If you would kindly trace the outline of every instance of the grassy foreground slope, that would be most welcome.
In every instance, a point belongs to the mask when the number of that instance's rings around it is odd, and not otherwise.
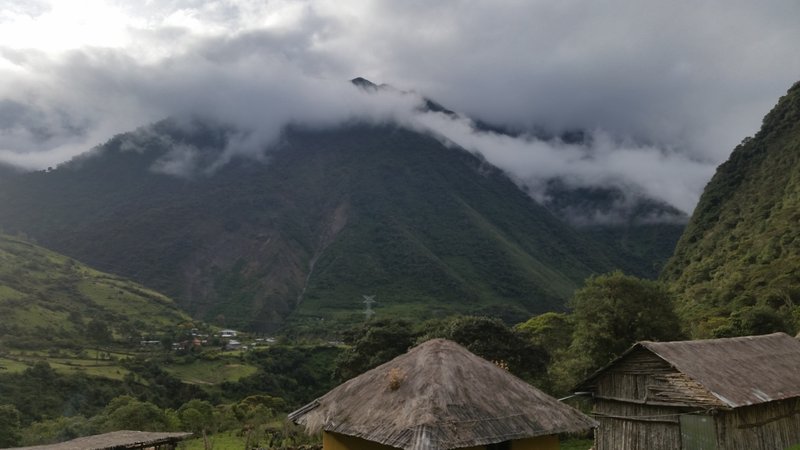
[[[693,327],[691,331],[696,337],[764,332],[780,327],[794,332],[800,323],[800,193],[800,83],[796,83],[764,119],[761,130],[752,138],[745,139],[733,152],[728,161],[721,165],[706,188],[673,256],[662,273],[662,278],[670,282],[678,294],[680,312]]]
[[[167,330],[190,319],[180,311],[169,298],[123,278],[99,272],[71,259],[20,239],[0,234],[0,336],[0,345],[16,348],[44,348],[52,346],[78,346],[110,338],[137,342],[141,335]]]

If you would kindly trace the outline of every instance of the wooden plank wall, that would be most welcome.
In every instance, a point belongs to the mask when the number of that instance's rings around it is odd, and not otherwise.
[[[595,418],[601,423],[595,434],[596,450],[676,450],[681,448],[679,413],[701,413],[713,410],[719,450],[770,450],[783,449],[800,443],[800,399],[771,402],[759,405],[738,408],[732,411],[724,409],[725,405],[702,386],[676,370],[660,358],[645,349],[640,349],[631,353],[596,379],[590,388],[594,391],[594,406]]]
[[[721,412],[717,418],[717,436],[720,449],[729,450],[767,450],[784,449],[796,444],[800,444],[800,399],[793,399],[740,408],[729,412]]]
[[[653,387],[663,388],[667,387],[666,377],[681,375],[677,371],[664,361],[644,348],[629,355],[595,381],[595,402],[594,407],[595,417],[601,424],[595,432],[595,450],[675,450],[681,447],[680,427],[678,414],[692,410],[697,408],[685,401],[685,396],[679,395],[672,398],[654,398]]]
[[[595,432],[595,450],[672,450],[679,449],[681,440],[678,415],[683,409],[666,406],[656,406],[642,405],[622,402],[598,400],[595,405],[595,418],[601,423]]]

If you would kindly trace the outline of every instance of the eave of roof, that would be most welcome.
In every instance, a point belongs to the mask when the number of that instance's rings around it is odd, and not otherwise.
[[[135,448],[141,448],[141,446],[151,446],[179,441],[192,436],[192,433],[182,432],[148,432],[138,431],[122,430],[103,434],[83,437],[60,443],[28,447],[20,447],[7,450],[101,450]]]

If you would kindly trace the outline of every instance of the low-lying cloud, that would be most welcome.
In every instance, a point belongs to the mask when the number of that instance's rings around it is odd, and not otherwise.
[[[508,173],[540,201],[547,201],[547,183],[556,177],[571,188],[614,187],[626,193],[621,206],[638,197],[662,200],[689,213],[714,169],[743,137],[755,133],[762,117],[800,73],[800,29],[796,25],[800,4],[790,0],[754,4],[743,0],[652,3],[629,0],[602,2],[502,0],[484,3],[459,0],[437,2],[361,0],[255,0],[140,2],[97,0],[77,3],[11,0],[0,15],[0,161],[33,170],[53,166],[82,153],[118,134],[167,117],[202,117],[235,129],[218,159],[204,171],[240,155],[258,159],[288,123],[328,128],[352,121],[393,122],[426,131],[481,155]],[[469,119],[419,111],[420,96],[387,90],[369,94],[345,82],[360,75],[404,89],[416,90],[467,116],[522,131],[515,137],[475,129]],[[176,146],[153,170],[178,176],[197,170],[199,149]],[[583,130],[590,138],[579,144],[536,138],[544,133],[555,137],[568,130]]]
[[[615,188],[627,194],[627,199],[645,198],[663,201],[685,212],[691,212],[703,187],[713,173],[716,165],[691,159],[681,153],[619,140],[600,130],[591,131],[583,143],[566,143],[559,139],[543,140],[530,135],[512,136],[477,129],[472,121],[464,117],[455,118],[439,113],[424,113],[414,117],[414,124],[442,137],[447,141],[480,154],[493,164],[510,174],[543,204],[548,201],[547,183],[555,178],[571,188],[585,188],[600,187]]]

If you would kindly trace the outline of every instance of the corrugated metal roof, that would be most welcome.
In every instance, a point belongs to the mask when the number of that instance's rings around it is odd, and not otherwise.
[[[357,437],[408,450],[439,450],[484,445],[509,440],[568,432],[584,431],[598,425],[591,418],[547,395],[494,364],[475,355],[456,343],[441,339],[435,339],[419,345],[408,352],[337,387],[322,397],[289,415],[290,419],[306,426],[311,433],[323,430]]]
[[[692,341],[666,342],[653,342],[645,341],[640,344],[703,386],[722,402],[732,408],[762,403],[796,397],[800,397],[800,341],[784,333],[776,333],[767,335]]]

